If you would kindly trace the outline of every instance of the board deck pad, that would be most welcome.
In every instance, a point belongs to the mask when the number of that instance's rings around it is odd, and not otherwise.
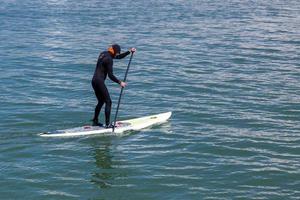
[[[140,130],[154,125],[163,123],[167,121],[171,116],[173,114],[170,112],[166,112],[168,113],[164,113],[138,118],[122,121],[118,121],[116,122],[115,133],[122,133],[125,131],[129,131]],[[88,125],[80,127],[79,127],[62,130],[59,130],[41,133],[39,135],[43,137],[62,137],[81,136],[97,134],[107,134],[112,133],[112,128],[106,128],[102,126],[93,126]]]

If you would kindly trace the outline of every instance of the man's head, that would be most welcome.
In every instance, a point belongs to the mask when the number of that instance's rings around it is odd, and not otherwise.
[[[118,44],[114,44],[108,48],[108,50],[114,58],[116,56],[119,54],[120,54],[121,50],[121,48]]]

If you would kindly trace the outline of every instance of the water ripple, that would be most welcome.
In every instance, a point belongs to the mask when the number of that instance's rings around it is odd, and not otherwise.
[[[0,60],[0,106],[0,160],[0,194],[2,199],[58,199],[125,199],[174,199],[297,199],[300,195],[300,159],[299,152],[300,114],[299,53],[300,48],[299,27],[299,2],[294,0],[286,2],[280,1],[169,1],[119,1],[105,2],[94,0],[88,2],[47,0],[48,1],[5,1],[0,4]],[[173,110],[172,119],[166,124],[138,132],[128,133],[121,137],[116,136],[51,139],[40,138],[35,135],[39,132],[73,127],[90,123],[96,102],[90,82],[99,52],[106,49],[107,44],[119,42],[124,50],[134,46],[139,50],[134,57],[128,78],[128,85],[121,103],[120,118],[124,119]],[[128,59],[115,62],[114,72],[118,78],[123,77]],[[114,106],[119,94],[119,89],[115,84],[107,81]]]

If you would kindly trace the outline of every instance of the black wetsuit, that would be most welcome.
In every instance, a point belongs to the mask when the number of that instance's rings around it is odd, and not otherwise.
[[[109,93],[105,84],[105,80],[107,76],[113,81],[119,84],[122,82],[116,78],[113,73],[113,57],[108,51],[104,51],[99,55],[96,67],[92,81],[92,85],[96,96],[98,101],[98,103],[96,106],[93,121],[94,123],[98,123],[98,117],[102,107],[104,103],[106,104],[105,109],[105,123],[108,127],[110,121],[110,117],[112,101],[111,100]],[[115,57],[115,59],[121,59],[125,57],[131,53],[128,50],[127,52],[120,54]]]

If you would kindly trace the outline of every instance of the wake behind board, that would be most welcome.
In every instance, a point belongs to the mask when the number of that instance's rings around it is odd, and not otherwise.
[[[172,113],[173,112],[168,112],[164,113],[138,118],[116,122],[115,133],[119,134],[126,131],[134,131],[139,130],[155,125],[161,124],[165,122],[171,117]],[[61,137],[82,136],[90,135],[103,134],[107,134],[112,133],[112,128],[107,129],[103,127],[97,126],[81,126],[83,127],[70,128],[72,129],[59,130],[50,132],[40,133],[39,135],[43,137]]]

